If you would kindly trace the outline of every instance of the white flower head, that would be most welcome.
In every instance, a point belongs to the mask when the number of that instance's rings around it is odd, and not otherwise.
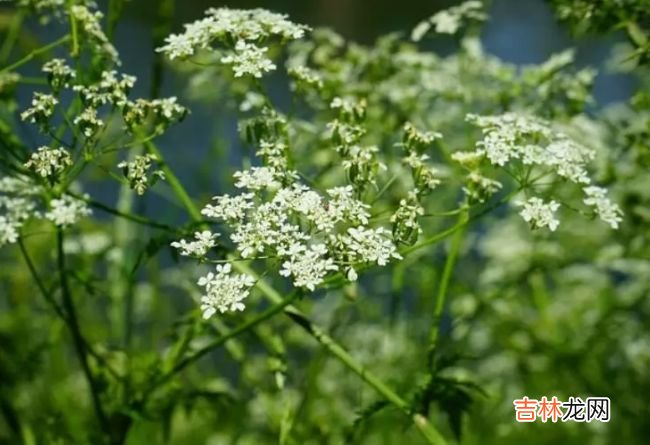
[[[551,231],[555,231],[559,224],[559,220],[555,218],[555,213],[559,207],[559,203],[554,201],[546,202],[537,197],[531,197],[523,204],[523,208],[520,212],[520,214],[524,220],[530,224],[533,229],[548,227]]]
[[[231,274],[232,266],[228,263],[216,266],[216,273],[211,272],[202,277],[198,281],[198,285],[205,288],[205,293],[201,298],[201,309],[203,312],[203,318],[208,319],[217,312],[224,313],[230,311],[243,311],[245,308],[243,301],[250,295],[250,289],[255,285],[255,279],[249,275],[243,274]]]
[[[180,254],[184,256],[193,256],[202,257],[206,255],[210,249],[216,246],[216,238],[220,235],[207,230],[199,232],[195,232],[194,237],[196,239],[189,241],[182,239],[171,243],[171,246],[180,250]]]
[[[69,153],[64,148],[55,148],[55,149],[45,146],[43,146],[38,148],[36,152],[32,154],[29,160],[24,165],[28,168],[32,169],[42,177],[51,177],[60,173],[67,167],[73,163]]]
[[[623,213],[619,206],[611,201],[607,196],[607,190],[604,188],[596,186],[590,186],[584,188],[585,197],[583,202],[587,205],[594,208],[595,213],[599,216],[601,220],[609,224],[614,229],[618,229],[622,218]]]
[[[299,287],[304,287],[312,291],[321,283],[329,271],[338,271],[338,266],[334,263],[334,259],[325,257],[328,252],[327,247],[323,244],[318,244],[307,247],[298,243],[296,243],[288,249],[288,259],[283,264],[279,274],[286,277],[292,276],[294,286]]]
[[[44,216],[58,226],[66,227],[76,223],[83,217],[88,216],[93,213],[84,201],[67,195],[65,195],[60,198],[50,200],[50,210]]]

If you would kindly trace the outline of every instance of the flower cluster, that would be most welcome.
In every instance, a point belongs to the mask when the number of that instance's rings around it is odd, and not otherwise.
[[[439,175],[436,169],[427,162],[430,158],[429,155],[422,153],[427,149],[437,140],[442,138],[442,134],[435,132],[425,132],[418,130],[412,123],[408,122],[404,125],[404,132],[402,145],[407,155],[403,159],[403,163],[410,168],[415,187],[416,194],[421,195],[425,194],[436,188],[440,183]]]
[[[179,250],[181,255],[186,256],[204,257],[209,251],[209,250],[216,246],[216,239],[219,235],[206,230],[199,232],[195,232],[194,237],[195,239],[191,241],[187,241],[183,239],[177,242],[172,242],[171,246]]]
[[[266,55],[268,48],[259,44],[271,38],[278,38],[282,40],[293,40],[301,38],[308,27],[290,22],[285,15],[277,14],[261,9],[243,10],[223,8],[211,8],[206,11],[206,17],[186,25],[185,32],[168,36],[165,40],[166,44],[156,50],[165,54],[171,59],[192,57],[198,50],[209,49],[213,41],[218,41],[227,48],[225,55],[220,59],[221,63],[232,66],[235,77],[239,77],[248,75],[259,78],[265,73],[277,68]]]
[[[21,179],[9,177],[2,177],[0,181],[0,218],[0,247],[9,243],[14,243],[18,240],[19,231],[25,221],[32,217],[38,215],[35,195],[40,192],[40,188],[26,179]]]
[[[63,88],[69,88],[72,82],[76,77],[76,72],[66,64],[64,59],[54,58],[44,64],[42,68],[42,71],[47,74],[49,84],[56,92]]]
[[[198,285],[205,288],[205,294],[201,298],[201,308],[204,318],[208,319],[218,311],[222,313],[229,311],[241,311],[245,309],[243,301],[249,294],[252,287],[255,283],[254,277],[244,274],[231,274],[232,265],[228,263],[225,264],[216,266],[216,274],[211,272],[198,280]]]
[[[532,197],[522,204],[523,208],[520,213],[523,219],[530,224],[533,229],[548,227],[551,231],[555,231],[559,224],[559,220],[555,218],[555,213],[559,207],[558,203],[552,200],[549,202],[545,202],[541,199],[537,197]]]
[[[267,58],[265,54],[269,48],[263,47],[259,47],[254,44],[250,44],[243,40],[239,40],[236,44],[233,52],[221,58],[221,63],[228,65],[232,65],[233,72],[235,77],[241,77],[245,75],[250,75],[256,78],[261,78],[266,73],[275,70],[276,66],[271,60]]]
[[[410,245],[415,243],[422,230],[418,221],[418,218],[424,215],[424,209],[420,204],[416,192],[413,191],[409,193],[408,198],[400,200],[399,207],[391,217],[390,221],[393,225],[393,238],[397,241]]]
[[[482,129],[483,137],[477,144],[474,152],[458,154],[453,158],[462,163],[477,163],[480,157],[485,157],[493,166],[502,167],[515,163],[529,171],[525,178],[518,179],[523,187],[534,185],[535,180],[530,176],[545,177],[553,175],[567,182],[579,185],[585,196],[584,203],[593,207],[602,220],[616,229],[619,225],[621,212],[617,205],[611,203],[606,197],[606,190],[596,186],[588,186],[593,182],[588,172],[588,166],[595,156],[595,152],[571,139],[566,135],[553,129],[547,121],[513,113],[506,113],[498,116],[484,116],[468,115],[467,120]],[[535,228],[547,226],[554,231],[559,222],[552,216],[560,205],[552,201],[548,204],[537,198],[530,198],[520,214]]]
[[[483,11],[483,6],[481,2],[476,0],[469,0],[459,5],[440,11],[432,16],[427,20],[421,22],[412,30],[411,37],[413,41],[419,41],[426,35],[433,26],[436,33],[443,34],[456,34],[459,29],[467,22],[474,21],[483,21],[488,17]]]
[[[621,216],[623,213],[618,205],[611,202],[607,196],[607,190],[604,188],[596,186],[589,186],[584,188],[585,198],[583,202],[588,206],[593,207],[594,211],[599,218],[610,225],[614,229],[618,229],[619,224],[622,220]]]
[[[69,153],[64,148],[52,148],[45,146],[43,146],[38,148],[36,152],[32,154],[29,160],[25,163],[25,167],[29,168],[33,170],[42,177],[51,177],[60,173],[73,163]]]
[[[91,209],[87,206],[86,202],[68,195],[65,195],[60,198],[50,200],[50,210],[45,213],[45,218],[53,222],[55,225],[63,227],[69,226],[75,224],[83,217],[88,216],[92,213]]]
[[[36,92],[35,93],[31,104],[32,106],[21,113],[21,120],[37,124],[41,126],[46,126],[54,112],[54,108],[59,102],[53,95]]]
[[[118,53],[102,29],[100,21],[103,17],[102,13],[98,11],[91,11],[87,6],[81,5],[73,5],[70,11],[71,19],[80,24],[79,29],[85,35],[83,41],[89,44],[97,53],[118,64],[120,63]]]
[[[384,227],[369,227],[369,206],[356,198],[353,186],[334,187],[326,190],[324,195],[298,181],[298,176],[292,172],[282,171],[268,165],[235,172],[236,186],[245,192],[235,196],[223,195],[214,198],[214,203],[204,207],[202,215],[216,220],[229,228],[230,237],[241,259],[276,259],[280,266],[279,275],[290,278],[294,286],[314,291],[331,272],[344,272],[350,281],[357,278],[356,265],[373,263],[384,267],[392,259],[401,259],[389,233]],[[205,257],[212,246],[217,235],[207,231],[195,234],[196,241],[175,241],[172,246],[179,249],[183,255]],[[275,159],[271,165],[281,163],[277,160],[284,154],[284,144],[265,141],[258,152],[267,159]],[[204,283],[216,281],[216,276],[202,279]],[[243,297],[238,299],[229,297],[229,301],[240,302]],[[221,305],[220,310],[233,306]],[[222,272],[221,276],[224,281],[226,275]]]
[[[76,131],[88,139],[99,139],[102,129],[106,128],[108,123],[100,114],[102,107],[110,108],[109,113],[116,109],[121,113],[124,124],[129,132],[134,132],[139,126],[150,123],[156,127],[156,131],[160,132],[173,123],[182,120],[187,113],[187,109],[179,104],[176,97],[147,100],[139,98],[134,100],[129,99],[129,95],[136,81],[135,76],[120,74],[113,70],[101,70],[98,81],[87,83],[76,83],[76,73],[61,59],[52,59],[43,65],[42,71],[47,73],[49,83],[55,95],[36,92],[31,106],[21,114],[21,119],[37,124],[43,129],[47,129],[54,112],[55,107],[59,102],[61,90],[70,89],[78,94],[84,107],[78,115],[71,119]]]
[[[137,155],[132,161],[123,161],[118,164],[117,167],[123,169],[124,175],[127,179],[131,188],[139,195],[143,195],[147,188],[151,185],[158,179],[165,179],[164,173],[160,170],[155,170],[151,176],[148,176],[153,163],[158,159],[154,154]]]

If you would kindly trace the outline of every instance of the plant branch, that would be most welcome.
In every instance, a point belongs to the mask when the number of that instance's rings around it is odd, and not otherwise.
[[[82,334],[79,324],[76,310],[67,278],[65,260],[65,255],[63,250],[64,238],[63,229],[57,227],[57,264],[63,301],[63,307],[67,313],[65,320],[71,332],[74,346],[84,374],[90,389],[94,410],[102,430],[107,433],[109,432],[109,425],[100,400],[100,390],[90,368],[87,357],[86,343]]]
[[[33,59],[40,54],[45,53],[56,47],[69,41],[70,39],[70,35],[66,35],[49,44],[34,50],[21,59],[6,67],[1,69],[0,72],[1,73],[12,71],[27,63]]]

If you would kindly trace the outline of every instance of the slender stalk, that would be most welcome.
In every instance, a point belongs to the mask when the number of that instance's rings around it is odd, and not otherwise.
[[[18,68],[27,63],[39,55],[47,52],[54,48],[67,42],[70,40],[70,36],[68,34],[49,44],[34,50],[21,59],[6,67],[1,69],[0,72],[1,73],[12,71]]]
[[[468,220],[468,214],[466,211],[460,214],[458,225],[462,227],[456,231],[451,241],[451,247],[445,262],[438,290],[431,325],[427,357],[428,366],[431,370],[434,362],[434,356],[437,346],[437,342],[439,334],[442,315],[445,306],[448,288],[449,284],[462,242],[464,233],[464,229]]]
[[[68,324],[68,317],[64,310],[53,297],[50,291],[48,291],[43,281],[38,273],[34,264],[23,242],[24,237],[18,237],[18,244],[22,255],[33,279],[39,289],[41,294],[46,301],[53,309],[56,314],[64,323]],[[84,346],[87,352],[106,368],[112,376],[118,379],[122,378],[106,361],[104,357],[99,354],[84,340]]]
[[[171,370],[164,375],[161,379],[157,381],[155,387],[167,381],[176,374],[208,353],[221,346],[228,341],[253,328],[264,321],[283,311],[288,306],[300,296],[299,292],[294,292],[286,298],[279,301],[273,306],[262,312],[258,315],[243,323],[236,328],[224,334],[201,348],[192,354],[186,357],[173,366]]]
[[[159,166],[165,175],[166,180],[183,206],[189,214],[193,221],[198,222],[203,220],[200,212],[174,173],[165,161],[162,154],[154,143],[150,141],[146,141],[145,146],[150,153],[156,155],[159,163]]]
[[[89,386],[94,409],[99,423],[102,430],[107,433],[109,432],[109,425],[100,400],[100,390],[90,368],[88,361],[85,341],[81,331],[76,310],[69,286],[66,272],[65,255],[63,250],[64,238],[63,229],[57,228],[57,263],[61,289],[63,300],[63,307],[67,313],[66,322],[70,330],[73,339],[73,343],[85,377]]]
[[[67,194],[76,198],[84,201],[91,206],[124,219],[143,225],[171,232],[178,232],[178,229],[166,224],[158,222],[140,215],[118,210],[100,202],[90,199],[78,194],[68,191]]]
[[[12,22],[5,38],[5,40],[0,50],[0,63],[5,63],[10,56],[22,26],[25,17],[24,13],[19,9],[14,16]]]
[[[72,47],[70,53],[71,57],[78,58],[79,54],[79,46],[78,31],[78,27],[77,22],[71,11],[74,5],[74,1],[70,0],[68,2],[68,11],[70,15],[69,17],[70,25],[70,31],[72,38]]]

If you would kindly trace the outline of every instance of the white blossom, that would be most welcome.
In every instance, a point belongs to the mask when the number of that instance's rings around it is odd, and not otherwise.
[[[206,17],[185,25],[185,31],[180,34],[172,34],[165,39],[165,45],[157,49],[158,52],[164,52],[171,59],[193,56],[197,50],[208,48],[213,41],[217,40],[225,43],[229,41],[258,42],[274,37],[284,40],[293,40],[302,38],[307,27],[287,20],[287,16],[270,12],[263,9],[256,9],[246,10],[223,8],[211,8],[206,11]]]
[[[389,237],[389,232],[381,227],[373,229],[360,226],[349,228],[345,234],[338,237],[338,241],[345,247],[344,254],[354,263],[375,263],[381,266],[387,265],[391,259],[402,259],[395,246]]]
[[[177,242],[172,242],[171,246],[180,250],[180,254],[184,256],[205,256],[210,249],[216,246],[216,238],[220,235],[207,230],[194,233],[194,240],[188,241],[182,239]]]
[[[21,225],[18,221],[10,219],[4,216],[0,215],[0,247],[1,247],[7,244],[14,243],[18,240],[18,230]]]
[[[92,212],[91,210],[84,201],[67,195],[65,195],[60,198],[52,199],[50,202],[50,210],[44,216],[58,226],[64,227],[75,224],[83,217],[90,215]]]
[[[233,177],[237,180],[235,184],[236,188],[245,188],[254,191],[265,189],[277,189],[281,184],[277,179],[278,173],[273,168],[265,167],[252,167],[251,169],[242,171],[235,172]]]
[[[90,138],[94,136],[99,130],[101,128],[105,126],[105,124],[102,120],[97,117],[97,109],[90,107],[86,107],[73,121],[74,125],[77,125],[86,138]]]
[[[100,22],[103,17],[102,13],[98,11],[91,11],[87,6],[81,5],[74,5],[70,10],[70,16],[80,24],[80,29],[87,37],[84,41],[90,43],[98,53],[103,55],[115,62],[119,64],[119,56],[117,51],[101,28]]]
[[[255,285],[255,278],[245,274],[231,274],[232,266],[228,263],[225,264],[216,266],[216,273],[211,272],[202,277],[198,281],[198,285],[205,288],[205,293],[201,298],[201,309],[203,313],[203,318],[207,319],[213,316],[217,312],[224,313],[230,311],[241,311],[245,309],[243,300],[247,298],[250,293],[250,289]]]
[[[76,76],[76,72],[64,62],[65,60],[58,58],[54,58],[45,63],[42,68],[42,71],[48,74],[48,79],[51,86],[56,90],[65,87],[69,87],[71,82]]]
[[[583,188],[586,197],[585,197],[583,202],[587,205],[594,208],[594,210],[601,220],[610,225],[614,229],[619,229],[619,224],[622,220],[621,216],[623,213],[618,205],[611,202],[607,195],[607,190],[604,188],[596,186],[591,186]]]
[[[55,149],[45,146],[43,146],[38,148],[36,152],[32,154],[29,160],[25,163],[25,167],[30,168],[43,177],[50,177],[60,173],[67,167],[73,163],[69,153],[64,148],[55,148]]]
[[[30,108],[21,113],[21,120],[33,123],[45,124],[53,114],[54,108],[59,102],[53,95],[35,92]]]
[[[304,287],[312,291],[314,291],[318,285],[322,283],[323,279],[329,271],[337,271],[338,267],[332,258],[327,258],[328,250],[324,244],[318,244],[307,247],[298,243],[296,243],[288,249],[288,255],[289,259],[283,263],[279,274],[286,277],[292,276],[294,286],[299,287]]]
[[[555,231],[559,224],[559,220],[555,218],[555,213],[559,207],[558,203],[552,200],[549,202],[545,202],[541,199],[537,197],[531,197],[523,204],[523,208],[520,212],[520,214],[524,220],[530,224],[533,229],[548,227],[551,231]]]
[[[264,55],[269,48],[263,47],[259,47],[254,44],[247,43],[243,40],[239,40],[235,46],[234,51],[220,59],[221,62],[228,65],[232,65],[233,72],[235,77],[241,77],[245,75],[250,75],[256,78],[261,78],[264,73],[272,71],[276,69],[276,65]]]
[[[151,179],[148,175],[153,163],[157,158],[155,155],[147,153],[147,154],[135,156],[135,158],[131,161],[122,161],[116,166],[123,169],[131,187],[140,195],[142,196],[151,183]],[[160,170],[155,170],[152,174],[152,178],[166,179],[164,173]]]
[[[204,215],[208,217],[220,220],[234,222],[238,222],[244,219],[247,210],[253,207],[253,203],[251,201],[255,195],[250,193],[235,196],[223,195],[212,198],[217,202],[216,205],[208,205],[204,207],[201,212]]]
[[[442,34],[456,34],[462,25],[471,20],[484,21],[487,17],[483,10],[482,2],[475,0],[469,0],[459,5],[440,11],[432,16],[427,20],[419,23],[413,30],[410,37],[414,41],[420,41],[430,29],[432,25],[435,29],[435,32]]]

